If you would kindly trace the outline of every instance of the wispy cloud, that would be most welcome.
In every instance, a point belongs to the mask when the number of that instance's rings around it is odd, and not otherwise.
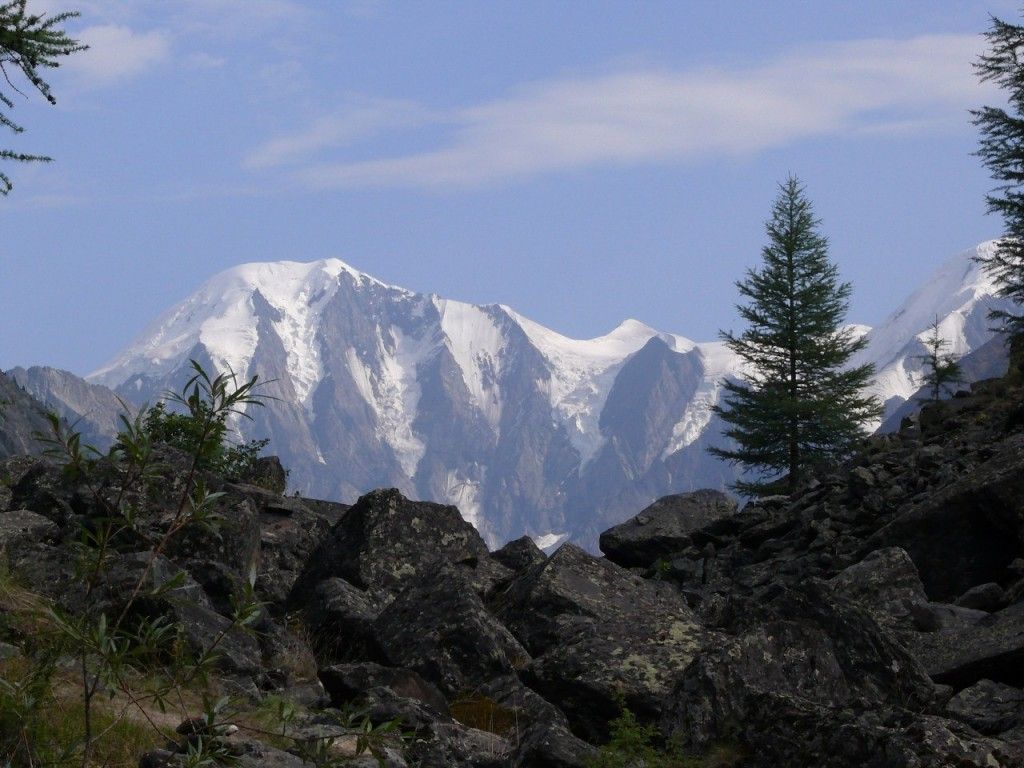
[[[359,104],[353,104],[336,114],[319,118],[306,130],[269,141],[257,148],[245,159],[244,166],[250,169],[267,168],[303,160],[316,153],[326,149],[346,146],[384,131],[421,126],[441,121],[443,116],[435,115],[413,102],[397,100],[365,100]]]
[[[253,151],[246,163],[250,169],[264,168],[307,157],[307,165],[296,173],[302,183],[321,188],[364,186],[431,188],[471,187],[499,183],[544,173],[589,167],[684,161],[758,152],[807,138],[885,132],[924,131],[948,126],[951,120],[966,120],[966,109],[981,102],[987,95],[973,75],[971,64],[983,45],[976,35],[931,35],[902,40],[879,39],[834,43],[803,49],[757,66],[736,69],[632,70],[588,78],[562,79],[533,84],[510,96],[442,113],[406,105],[396,111],[359,107],[324,118],[291,136],[279,137]],[[388,130],[415,128],[427,124],[450,126],[437,148],[403,155],[386,154],[367,160],[345,160],[343,149],[352,142]]]
[[[116,25],[98,25],[84,28],[75,33],[75,37],[91,47],[71,58],[66,65],[67,70],[88,83],[101,85],[134,76],[167,59],[170,51],[169,37],[161,31],[137,32],[126,26]]]

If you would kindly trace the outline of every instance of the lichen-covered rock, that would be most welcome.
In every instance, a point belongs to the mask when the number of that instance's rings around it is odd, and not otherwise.
[[[55,544],[59,538],[60,532],[59,527],[49,519],[30,510],[18,509],[0,512],[0,557],[17,560],[26,551],[39,544]]]
[[[510,764],[516,768],[585,768],[593,763],[598,753],[596,748],[573,735],[568,728],[557,723],[541,723],[526,727],[521,736]]]
[[[448,705],[444,695],[434,686],[412,670],[392,667],[386,667],[370,662],[333,665],[319,670],[319,676],[330,699],[331,705],[340,708],[357,700],[370,688],[383,687],[390,689],[398,696],[419,701],[432,707],[442,713],[447,713]]]
[[[519,538],[509,542],[499,549],[491,553],[492,558],[514,572],[520,572],[528,568],[543,562],[547,557],[530,536],[523,536]]]
[[[846,568],[828,582],[834,591],[862,605],[880,625],[896,629],[908,630],[913,628],[911,612],[912,606],[927,602],[927,597],[915,566],[905,551],[897,547],[875,550],[859,562]]]
[[[646,567],[683,549],[690,544],[690,533],[722,518],[732,516],[737,510],[736,501],[720,491],[710,490],[699,490],[693,492],[662,497],[629,520],[602,533],[600,537],[600,549],[609,560],[625,567]]]
[[[263,456],[256,459],[249,480],[253,485],[264,488],[276,494],[284,494],[287,486],[287,473],[278,456]]]
[[[915,564],[930,598],[939,601],[953,601],[971,587],[988,582],[1001,582],[1007,577],[1009,564],[1019,555],[1024,530],[1024,436],[1016,435],[997,447],[996,454],[945,487],[927,495],[870,536],[866,545],[873,548],[897,546],[906,550]]]
[[[596,741],[606,732],[607,722],[619,714],[622,701],[643,717],[655,717],[660,710],[660,703],[703,644],[706,635],[679,594],[669,585],[648,581],[608,561],[594,557],[572,545],[563,545],[552,557],[518,577],[496,603],[498,615],[536,658],[523,673],[529,685],[565,712],[575,733]]]
[[[250,578],[250,574],[257,571],[260,557],[260,524],[255,505],[246,498],[228,493],[221,499],[216,510],[217,518],[215,529],[195,525],[187,526],[178,534],[171,539],[165,551],[168,558],[181,563],[191,570],[189,563],[215,563],[226,576],[223,582],[209,584],[211,594],[220,599],[223,604],[229,605],[232,593]]]
[[[373,725],[379,725],[396,720],[400,723],[401,730],[409,736],[405,744],[405,761],[418,768],[502,768],[507,765],[512,746],[509,740],[499,735],[466,726],[418,700],[400,696],[389,688],[380,686],[367,690],[362,698],[362,706]]]
[[[972,624],[958,624],[933,632],[919,635],[913,650],[935,680],[961,689],[983,679],[989,679],[1013,685],[1024,685],[1024,603],[1018,603],[996,613],[988,615]]]
[[[663,723],[666,729],[699,751],[717,740],[736,741],[748,746],[755,766],[795,765],[904,767],[943,766],[1011,766],[1022,754],[1017,744],[983,738],[970,729],[923,712],[933,703],[936,692],[921,667],[858,606],[837,602],[822,584],[810,583],[799,591],[784,593],[749,621],[749,629],[735,637],[723,637],[687,669]]]
[[[329,578],[317,584],[309,594],[293,595],[293,599],[298,600],[301,596],[302,603],[293,603],[293,608],[302,607],[301,615],[319,659],[329,662],[373,660],[384,661],[384,656],[374,636],[373,624],[382,609],[372,597],[340,578]]]
[[[965,723],[984,735],[998,735],[1024,726],[1024,690],[989,680],[983,679],[953,696],[946,706],[946,711],[954,718]]]
[[[151,619],[163,616],[170,618],[179,625],[189,649],[196,657],[212,650],[216,655],[216,667],[231,674],[259,677],[261,670],[261,653],[256,639],[213,609],[210,599],[200,585],[186,572],[163,556],[144,551],[120,556],[111,563],[99,589],[109,615],[118,616],[127,605],[130,614]],[[141,589],[132,596],[141,581]],[[171,583],[177,584],[173,588],[165,589]],[[129,599],[134,601],[128,606]]]
[[[483,594],[508,573],[501,565],[491,560],[485,543],[473,526],[464,520],[455,507],[407,500],[398,490],[390,489],[367,493],[340,519],[314,553],[293,588],[293,594],[311,590],[316,584],[330,577],[340,577],[386,602],[408,585],[431,573],[439,562],[459,567],[464,570],[476,590]]]
[[[503,625],[489,613],[480,599],[460,573],[452,569],[440,569],[431,577],[406,589],[383,611],[374,624],[375,639],[392,665],[411,668],[441,688],[449,697],[470,691],[496,677],[524,668],[529,661],[529,654]]]
[[[993,582],[989,582],[972,587],[955,600],[955,605],[966,608],[991,612],[997,610],[1006,604],[1006,594],[1000,585]]]

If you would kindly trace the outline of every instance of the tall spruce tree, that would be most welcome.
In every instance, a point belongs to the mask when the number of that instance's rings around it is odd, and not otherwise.
[[[977,152],[995,180],[1000,183],[986,198],[988,212],[1001,214],[1005,231],[990,255],[977,257],[985,269],[996,281],[1000,295],[1010,298],[1018,304],[1024,303],[1024,27],[1008,23],[991,16],[990,27],[985,35],[989,48],[974,65],[982,82],[994,82],[1006,91],[1007,108],[988,106],[972,111],[973,121],[981,135]],[[1018,339],[1024,334],[1024,314],[994,310],[990,316],[1001,322],[1002,329]]]
[[[40,74],[40,70],[59,66],[58,58],[88,48],[67,35],[60,25],[79,14],[72,12],[63,12],[50,16],[28,12],[25,0],[8,0],[0,3],[0,90],[0,126],[4,126],[16,134],[24,131],[23,127],[9,116],[8,111],[15,106],[14,96],[26,96],[16,84],[15,73],[20,72],[29,85],[36,90],[51,104],[57,103],[49,85]],[[51,162],[51,157],[0,148],[0,160],[22,162]],[[0,195],[7,195],[14,186],[9,177],[0,170]]]
[[[781,187],[766,226],[769,243],[762,250],[762,268],[748,270],[745,278],[735,284],[745,302],[736,307],[748,327],[740,336],[726,331],[720,336],[745,364],[745,381],[724,380],[723,405],[714,408],[728,426],[724,433],[737,447],[710,449],[713,454],[753,471],[757,478],[736,483],[736,489],[751,496],[771,492],[779,487],[778,476],[787,473],[786,487],[795,490],[809,465],[843,456],[863,433],[865,425],[879,416],[882,408],[875,398],[862,394],[873,373],[872,365],[847,366],[852,355],[866,344],[841,325],[848,307],[851,285],[839,281],[837,267],[828,260],[827,241],[818,231],[820,225],[799,181],[791,176]]]

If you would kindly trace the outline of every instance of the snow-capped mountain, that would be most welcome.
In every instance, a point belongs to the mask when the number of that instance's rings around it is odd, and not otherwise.
[[[451,502],[494,542],[526,532],[550,541],[569,536],[585,541],[603,527],[666,492],[702,485],[722,486],[733,474],[704,453],[705,440],[721,378],[733,373],[734,359],[717,343],[701,344],[627,320],[602,338],[571,340],[499,305],[479,306],[410,292],[381,282],[334,259],[309,263],[283,262],[243,265],[215,276],[184,302],[164,315],[122,354],[88,378],[135,400],[153,400],[180,380],[190,357],[220,369],[274,381],[265,391],[281,399],[251,413],[255,422],[240,424],[247,434],[267,436],[292,472],[291,485],[306,494],[349,500],[372,487],[395,486],[416,497]]]
[[[915,291],[878,327],[869,331],[867,347],[851,362],[858,364],[869,361],[875,365],[876,374],[872,391],[886,404],[886,416],[892,413],[922,386],[925,365],[921,357],[927,351],[922,341],[929,335],[932,324],[937,321],[940,335],[948,344],[943,350],[959,357],[976,350],[992,338],[993,334],[988,316],[991,309],[1010,309],[1012,305],[1007,299],[997,297],[994,281],[974,258],[989,255],[995,247],[995,241],[988,241],[949,258],[938,268],[929,281]]]
[[[734,469],[707,455],[706,447],[720,443],[720,423],[713,413],[723,377],[738,375],[738,361],[720,342],[699,343],[628,320],[603,337],[586,340],[569,339],[501,305],[480,306],[414,293],[381,282],[336,259],[308,263],[280,262],[242,265],[215,276],[185,301],[162,316],[119,356],[87,378],[136,402],[153,401],[185,379],[190,357],[214,368],[273,382],[264,390],[280,399],[238,424],[247,436],[270,437],[272,450],[291,468],[290,486],[304,494],[348,500],[373,487],[394,486],[415,497],[454,503],[493,544],[527,532],[550,546],[567,537],[592,545],[598,531],[618,522],[661,495],[702,487],[725,487],[735,476]],[[989,242],[951,258],[879,327],[855,326],[869,341],[857,362],[873,361],[878,372],[873,389],[892,412],[920,387],[924,334],[937,316],[954,353],[971,352],[991,337],[985,314],[997,304],[992,285],[971,257],[994,246]],[[66,410],[53,374],[14,370],[14,376],[33,393]]]

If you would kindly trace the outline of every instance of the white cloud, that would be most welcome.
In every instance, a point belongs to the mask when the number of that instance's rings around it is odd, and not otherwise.
[[[169,38],[160,31],[137,32],[123,25],[99,25],[87,27],[74,33],[75,38],[90,46],[89,50],[73,55],[65,65],[68,70],[87,82],[94,84],[103,84],[137,75],[167,58],[170,50]]]
[[[909,132],[948,127],[952,119],[966,124],[966,110],[992,94],[977,83],[971,65],[983,45],[976,35],[932,35],[903,40],[878,39],[827,44],[803,49],[755,67],[727,69],[628,71],[585,79],[563,79],[535,84],[512,96],[433,116],[432,121],[453,126],[443,143],[433,150],[357,161],[321,161],[298,172],[303,183],[318,187],[377,186],[424,187],[471,187],[572,168],[679,161],[758,152],[802,139],[890,131]],[[357,113],[323,119],[302,132],[270,142],[249,156],[249,168],[267,167],[307,154],[337,147],[378,130],[417,126]]]
[[[266,142],[251,153],[244,161],[244,166],[250,169],[266,168],[299,161],[324,149],[345,146],[383,131],[413,127],[435,122],[439,119],[423,108],[411,102],[395,100],[370,100],[361,104],[352,105],[336,114],[319,118],[306,130]]]
[[[216,69],[224,66],[227,62],[226,58],[214,56],[208,53],[200,51],[192,53],[186,56],[184,60],[185,65],[193,69]]]

